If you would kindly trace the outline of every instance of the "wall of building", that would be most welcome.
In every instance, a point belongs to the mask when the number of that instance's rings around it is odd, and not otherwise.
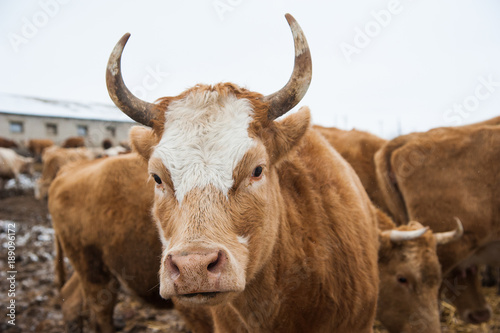
[[[107,138],[111,139],[114,145],[120,144],[119,142],[128,140],[128,132],[130,128],[135,123],[127,122],[123,122],[79,119],[52,117],[42,117],[0,113],[0,137],[5,137],[20,142],[30,139],[51,139],[57,144],[61,144],[67,137],[84,136],[86,140],[87,146],[92,147],[100,146],[103,140]],[[12,132],[17,128],[16,123],[22,124],[22,132]],[[86,129],[86,135],[83,130]]]

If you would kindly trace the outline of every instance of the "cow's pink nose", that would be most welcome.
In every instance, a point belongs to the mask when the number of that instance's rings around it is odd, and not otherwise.
[[[227,262],[227,256],[223,251],[219,250],[218,251],[204,252],[198,252],[190,254],[183,253],[177,254],[171,254],[167,256],[165,265],[167,272],[172,280],[175,280],[181,276],[184,276],[188,278],[193,275],[207,275],[214,278],[219,276],[224,269]]]

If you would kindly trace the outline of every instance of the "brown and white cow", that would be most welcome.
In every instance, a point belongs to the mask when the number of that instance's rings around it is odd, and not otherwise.
[[[287,85],[272,95],[264,96],[229,83],[196,86],[175,97],[164,97],[156,105],[139,100],[125,87],[121,74],[120,59],[128,34],[119,41],[112,53],[107,67],[107,85],[111,98],[120,109],[136,121],[153,129],[133,128],[131,138],[134,146],[149,162],[149,172],[156,183],[153,213],[163,245],[160,273],[160,295],[171,299],[195,331],[238,332],[248,331],[263,332],[372,332],[378,290],[377,255],[378,241],[373,207],[354,171],[328,144],[322,136],[310,129],[310,112],[305,108],[279,122],[274,121],[295,106],[305,94],[311,80],[311,63],[309,50],[302,31],[291,15],[286,15],[294,36],[296,57],[294,71]],[[211,319],[207,323],[204,317],[208,314]]]
[[[45,199],[47,196],[49,187],[52,182],[61,168],[62,167],[67,164],[79,161],[84,161],[93,159],[95,156],[94,152],[86,148],[62,148],[55,146],[51,146],[42,153],[42,160],[43,164],[42,173],[39,179],[37,180],[35,188],[35,197],[39,200]]]
[[[436,231],[442,231],[451,227],[455,215],[464,223],[464,236],[461,241],[445,245],[437,249],[445,278],[443,285],[444,295],[453,301],[460,316],[467,322],[478,323],[489,320],[492,312],[483,297],[479,294],[471,292],[479,285],[477,265],[487,264],[497,267],[500,263],[500,168],[500,116],[482,123],[459,127],[446,127],[434,129],[424,133],[417,133],[401,136],[388,142],[376,153],[375,158],[378,180],[388,208],[397,222],[414,219]]]
[[[15,179],[17,188],[20,188],[19,174],[24,173],[31,175],[33,174],[33,158],[28,157],[24,157],[18,154],[13,150],[9,148],[0,148],[0,190],[4,188],[4,180]]]
[[[58,254],[56,258],[56,275],[61,283],[65,281],[62,257],[62,247],[70,249],[66,253],[74,267],[76,273],[64,286],[61,292],[63,314],[68,327],[75,329],[83,325],[81,321],[88,312],[85,306],[94,298],[99,298],[98,294],[87,291],[89,298],[85,299],[83,286],[90,284],[89,277],[96,272],[89,271],[88,261],[93,261],[109,272],[110,278],[118,280],[124,289],[140,295],[149,290],[160,268],[160,261],[153,263],[131,260],[124,262],[115,256],[121,255],[130,244],[134,244],[133,250],[143,254],[151,249],[158,249],[157,257],[160,256],[161,243],[158,235],[137,233],[138,229],[149,229],[153,223],[149,215],[152,199],[151,184],[146,184],[147,174],[147,164],[141,159],[137,157],[108,159],[68,166],[57,176],[56,184],[52,187],[49,205],[59,246]],[[433,330],[432,324],[439,325],[436,299],[438,285],[432,285],[432,281],[423,286],[419,284],[410,288],[408,282],[400,282],[401,277],[413,283],[421,281],[420,267],[438,267],[435,251],[435,240],[431,233],[418,224],[396,228],[393,223],[385,214],[378,212],[377,218],[380,229],[385,231],[380,234],[381,244],[379,251],[379,277],[385,282],[380,286],[377,316],[392,332],[399,332],[410,325],[419,329],[424,327],[429,331]],[[127,273],[137,269],[129,266],[138,266],[150,277],[138,279],[145,284],[128,284]],[[107,318],[102,320],[112,322],[111,316],[114,302],[110,301],[101,305]],[[97,259],[84,250],[90,246],[96,246],[103,255],[103,259]],[[135,187],[131,193],[151,194],[142,196],[124,196],[122,189],[133,184]],[[128,175],[111,182],[104,181],[112,173]],[[117,289],[109,289],[106,283],[102,283],[96,290],[107,290],[107,294],[115,294]],[[435,296],[433,302],[421,304],[428,299],[420,295],[432,292]],[[122,271],[116,269],[115,261],[124,266]],[[126,210],[118,216],[115,215],[118,210]],[[436,276],[440,275],[440,269],[435,269]],[[117,235],[128,234],[127,239]],[[421,240],[411,240],[420,236]],[[421,237],[423,231],[427,237]],[[95,213],[88,217],[90,211]],[[115,217],[110,219],[109,214]]]
[[[56,277],[60,286],[64,285],[61,294],[63,301],[62,308],[69,331],[81,329],[81,317],[96,316],[97,322],[108,327],[113,324],[112,315],[116,299],[120,286],[151,305],[167,308],[172,306],[171,302],[163,299],[159,296],[158,279],[158,270],[160,266],[161,248],[159,237],[150,213],[150,209],[153,203],[153,182],[148,180],[147,163],[135,153],[119,156],[75,163],[64,166],[60,171],[50,187],[48,202],[55,232],[56,244]],[[69,258],[75,273],[66,284],[63,263],[64,254]],[[92,312],[87,312],[89,304]]]

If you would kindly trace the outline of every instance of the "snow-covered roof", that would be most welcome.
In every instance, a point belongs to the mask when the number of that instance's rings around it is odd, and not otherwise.
[[[0,93],[0,113],[4,113],[35,116],[50,117],[69,118],[95,120],[125,122],[134,122],[130,118],[113,105],[93,102],[86,103],[80,102],[56,100],[41,98],[15,95]]]

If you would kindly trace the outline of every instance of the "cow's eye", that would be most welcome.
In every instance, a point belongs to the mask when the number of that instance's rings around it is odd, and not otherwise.
[[[160,184],[158,185],[162,184],[162,180],[161,179],[158,175],[154,174],[152,174],[152,176],[157,184]]]
[[[407,278],[403,276],[398,276],[397,279],[399,283],[403,284],[407,284],[408,282]]]
[[[261,166],[257,166],[253,171],[251,176],[254,178],[260,178],[262,174],[263,170],[263,167]]]

